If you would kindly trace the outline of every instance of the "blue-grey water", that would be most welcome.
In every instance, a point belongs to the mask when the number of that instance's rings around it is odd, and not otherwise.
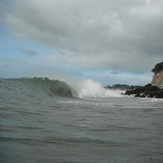
[[[80,98],[66,97],[56,95],[56,92],[51,90],[51,85],[50,81],[40,80],[36,81],[33,79],[0,79],[0,163],[63,163],[61,162],[70,163],[136,163],[163,163],[163,100],[159,99],[137,98],[125,96],[113,97]],[[63,89],[59,89],[63,93]]]

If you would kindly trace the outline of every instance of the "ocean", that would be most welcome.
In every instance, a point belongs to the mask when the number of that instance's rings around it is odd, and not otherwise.
[[[137,98],[120,94],[120,91],[106,90],[99,84],[90,80],[85,81],[79,86],[73,88],[66,83],[55,80],[50,80],[46,78],[24,78],[20,79],[0,79],[0,163],[87,163],[163,163],[163,99],[145,98]]]

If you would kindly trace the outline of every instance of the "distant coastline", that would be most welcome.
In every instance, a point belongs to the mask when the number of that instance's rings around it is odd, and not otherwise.
[[[133,95],[135,97],[141,97],[145,98],[143,97],[156,98],[163,98],[163,62],[159,62],[161,63],[156,64],[154,68],[153,67],[152,72],[154,72],[154,76],[153,77],[152,82],[144,86],[132,86],[124,84],[120,85],[122,84],[117,84],[112,86],[108,86],[105,88],[114,89],[126,90],[125,95]]]

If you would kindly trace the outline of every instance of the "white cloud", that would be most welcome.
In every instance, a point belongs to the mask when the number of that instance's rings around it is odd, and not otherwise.
[[[3,20],[5,24],[16,36],[49,45],[65,53],[58,56],[59,60],[75,66],[78,66],[92,70],[101,69],[110,69],[136,73],[140,73],[149,72],[154,66],[158,62],[162,61],[163,53],[163,1],[159,0],[152,1],[150,0],[84,0],[45,0],[47,1],[39,0],[35,1],[31,0],[15,0],[10,2],[10,10],[5,10],[5,12]]]

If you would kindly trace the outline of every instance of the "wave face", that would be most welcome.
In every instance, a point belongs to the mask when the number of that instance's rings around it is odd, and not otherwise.
[[[46,96],[52,96],[69,97],[88,98],[92,98],[113,97],[121,97],[123,96],[120,91],[111,90],[109,89],[105,89],[101,84],[94,81],[90,79],[83,81],[79,83],[76,83],[76,86],[74,85],[71,86],[64,82],[57,80],[51,80],[47,78],[39,78],[33,77],[35,78],[29,78],[9,79],[0,79],[0,88],[7,96],[24,97],[22,98],[31,97],[38,97],[43,98]]]
[[[113,90],[107,89],[104,88],[101,84],[90,79],[86,80],[80,83],[77,89],[78,95],[81,98],[90,98],[105,97],[121,97],[123,96],[120,91]]]
[[[125,96],[121,98],[97,98],[91,99],[67,98],[55,95],[52,88],[62,84],[67,90],[73,90],[66,84],[59,81],[54,81],[47,79],[41,79],[35,78],[33,79],[0,79],[0,163],[75,163],[114,163],[153,163],[163,163],[163,155],[162,136],[163,130],[162,126],[163,122],[163,100],[159,99],[137,98],[129,98]],[[101,96],[108,95],[100,85],[90,80],[81,83],[80,96],[98,96],[98,93],[102,90]],[[93,87],[98,89],[93,91]],[[75,82],[74,85],[79,83]]]
[[[9,93],[13,95],[15,94],[17,96],[25,96],[27,95],[32,97],[33,96],[41,96],[45,95],[54,96],[73,97],[77,96],[77,92],[66,83],[58,80],[51,80],[47,78],[21,78],[19,79],[0,79],[0,88],[3,89],[4,92]],[[10,89],[10,93],[9,91]]]

